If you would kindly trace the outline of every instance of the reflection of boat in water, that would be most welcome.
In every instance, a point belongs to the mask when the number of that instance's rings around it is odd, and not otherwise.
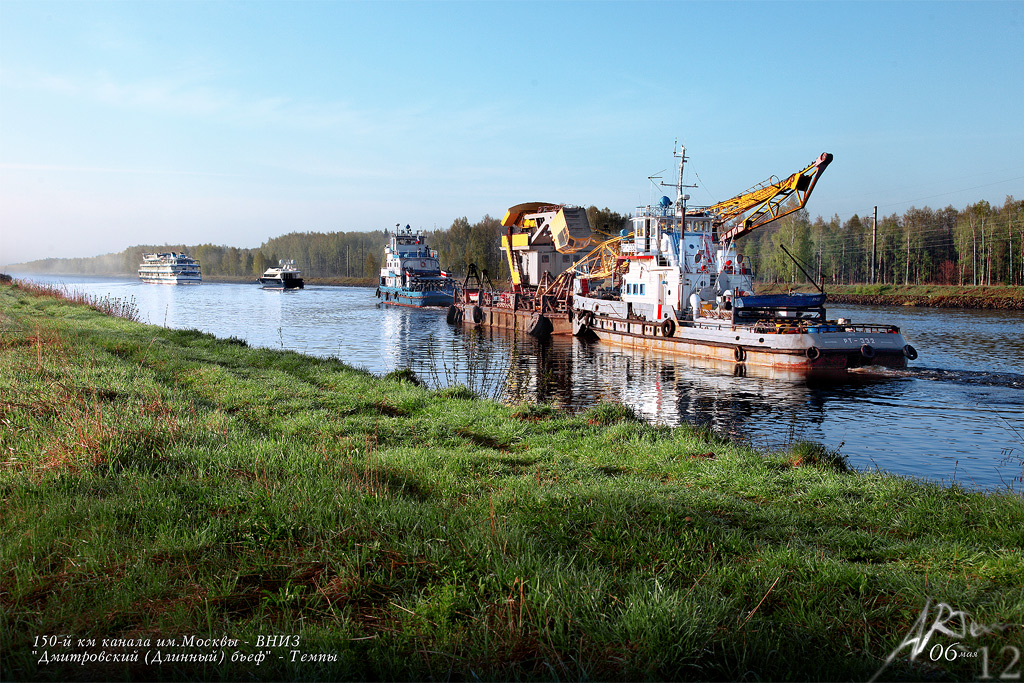
[[[430,249],[421,233],[413,233],[409,225],[401,232],[396,224],[396,233],[390,236],[388,244],[385,248],[385,263],[381,270],[377,295],[385,304],[416,307],[435,306],[448,306],[453,302],[454,282],[440,269],[437,252]]]
[[[847,319],[827,320],[824,293],[755,295],[752,270],[736,247],[733,240],[804,207],[820,175],[833,159],[828,153],[783,181],[771,179],[725,202],[706,207],[687,208],[683,180],[686,148],[680,148],[675,202],[664,196],[657,205],[638,208],[630,229],[594,247],[585,220],[574,233],[568,220],[557,221],[560,206],[522,205],[510,209],[503,224],[518,210],[527,219],[511,224],[539,231],[542,217],[551,239],[553,256],[564,259],[566,267],[546,273],[531,291],[515,286],[523,265],[510,258],[518,243],[529,253],[536,243],[534,235],[509,234],[504,240],[509,250],[514,292],[467,291],[456,318],[503,327],[501,310],[526,311],[532,316],[526,329],[537,336],[570,333],[620,346],[713,359],[728,363],[826,373],[867,366],[901,367],[918,356],[894,325],[855,323]],[[583,259],[578,257],[584,248],[590,250]]]
[[[285,290],[304,289],[304,281],[299,270],[295,268],[293,260],[280,260],[278,267],[268,268],[258,280],[258,282],[263,289]]]

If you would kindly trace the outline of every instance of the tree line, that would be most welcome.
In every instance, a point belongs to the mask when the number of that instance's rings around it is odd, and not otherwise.
[[[783,245],[801,263],[804,271],[818,282],[837,284],[869,283],[872,279],[881,284],[954,284],[959,285],[1024,284],[1024,201],[1008,197],[1000,207],[982,200],[959,211],[951,206],[939,210],[911,208],[902,214],[879,217],[873,229],[873,216],[811,220],[803,210],[740,239],[739,246],[753,264],[758,281],[799,283],[805,279],[799,267],[780,249]],[[387,232],[378,230],[367,232],[293,232],[268,240],[255,249],[209,244],[187,245],[136,245],[120,252],[88,258],[46,259],[22,265],[33,272],[135,275],[143,253],[174,251],[188,253],[200,261],[204,276],[256,277],[282,259],[293,260],[306,277],[377,281]],[[507,279],[510,271],[499,245],[505,230],[498,219],[487,215],[471,224],[466,216],[455,219],[447,229],[424,231],[429,245],[438,252],[441,267],[458,278],[464,276],[470,263],[487,272],[496,283]],[[587,209],[591,227],[600,234],[612,237],[629,226],[629,216],[593,206]],[[872,272],[872,236],[874,231],[874,268]]]
[[[820,216],[812,222],[805,211],[799,211],[765,228],[740,239],[738,245],[753,261],[758,281],[799,283],[805,279],[800,269],[779,247],[784,246],[802,265],[804,270],[819,283],[844,284],[872,283],[885,284],[1024,285],[1024,201],[1008,196],[1002,206],[994,206],[985,201],[974,203],[959,211],[951,206],[939,210],[911,208],[901,215],[879,216],[876,225],[873,216],[854,216],[842,222],[837,215],[827,221]]]
[[[196,245],[174,244],[132,246],[120,252],[93,257],[61,259],[52,258],[21,264],[25,269],[40,273],[107,275],[135,275],[145,253],[183,252],[199,260],[203,276],[256,277],[281,260],[293,260],[306,278],[325,278],[376,281],[382,264],[387,235],[382,229],[366,232],[293,232],[270,239],[257,248],[243,248],[205,243]],[[509,278],[507,262],[500,249],[501,235],[505,233],[499,219],[487,215],[471,224],[467,217],[456,218],[446,230],[422,231],[430,247],[437,251],[441,267],[457,277],[465,276],[470,263],[486,271],[495,282]],[[616,232],[627,224],[629,218],[606,209],[590,207],[587,212],[595,229]]]

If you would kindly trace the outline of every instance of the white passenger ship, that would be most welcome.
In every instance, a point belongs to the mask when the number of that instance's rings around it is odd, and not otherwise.
[[[199,261],[185,254],[171,253],[163,253],[143,254],[143,260],[139,267],[138,273],[141,280],[148,283],[169,284],[200,284],[202,281]]]

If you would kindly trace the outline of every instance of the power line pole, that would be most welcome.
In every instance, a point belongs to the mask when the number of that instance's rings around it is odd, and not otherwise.
[[[877,207],[875,205],[873,214],[872,245],[870,275],[870,284],[874,284],[876,279],[876,251],[877,229]]]

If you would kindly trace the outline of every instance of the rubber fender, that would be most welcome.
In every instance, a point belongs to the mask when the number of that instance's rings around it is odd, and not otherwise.
[[[821,351],[818,347],[814,346],[809,346],[805,351],[806,358],[809,360],[814,361],[821,357]]]
[[[472,320],[474,324],[480,324],[483,320],[484,315],[481,306],[475,305],[472,310]]]
[[[672,337],[675,331],[675,322],[671,318],[667,318],[661,322],[661,332],[663,337]]]
[[[915,360],[918,358],[918,354],[915,348],[912,345],[908,344],[903,347],[903,353],[907,359],[911,360]]]
[[[457,321],[458,315],[458,308],[453,304],[449,306],[446,317],[446,322],[449,324],[453,324]]]
[[[548,338],[553,330],[553,326],[548,318],[542,314],[535,314],[531,319],[527,327],[527,333],[539,339],[544,339]]]
[[[737,362],[743,362],[746,356],[745,349],[741,346],[736,346],[734,350],[734,357]]]
[[[573,335],[579,337],[586,335],[589,329],[585,315],[576,315],[573,319]]]
[[[867,344],[865,344],[860,348],[860,352],[863,357],[867,359],[872,359],[875,355],[875,351],[873,347]]]

